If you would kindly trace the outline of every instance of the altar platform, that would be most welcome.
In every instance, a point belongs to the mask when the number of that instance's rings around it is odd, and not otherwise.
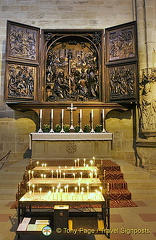
[[[113,146],[113,133],[105,132],[103,133],[30,133],[30,145],[29,147],[32,151],[32,159],[35,160],[40,160],[44,159],[47,160],[60,159],[64,159],[68,158],[69,159],[85,157],[91,156],[90,157],[94,156],[99,158],[102,157],[109,157],[110,155],[110,151],[112,150]]]

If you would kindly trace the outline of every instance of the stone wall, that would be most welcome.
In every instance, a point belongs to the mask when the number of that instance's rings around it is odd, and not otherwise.
[[[135,7],[134,0],[74,0],[8,0],[10,1],[2,0],[0,2],[0,62],[0,152],[1,150],[0,157],[1,157],[11,150],[11,160],[16,161],[20,160],[22,158],[27,156],[29,137],[29,133],[36,131],[37,115],[33,112],[17,112],[10,109],[5,103],[3,99],[4,97],[4,81],[5,59],[5,50],[6,28],[7,19],[9,20],[35,26],[44,29],[103,29],[135,20]],[[114,142],[114,149],[112,152],[112,156],[124,159],[135,164],[135,156],[133,146],[133,120],[131,111],[121,112],[114,111],[107,114],[106,127],[107,131],[113,132],[115,137]]]

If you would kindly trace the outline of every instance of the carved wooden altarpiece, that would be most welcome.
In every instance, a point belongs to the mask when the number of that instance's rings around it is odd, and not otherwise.
[[[95,107],[122,108],[115,102],[127,103],[137,101],[137,62],[136,23],[134,22],[107,29],[104,35],[104,30],[97,29],[87,30],[41,30],[38,28],[14,22],[8,21],[7,26],[6,61],[5,90],[5,97],[7,104],[15,109],[54,108],[69,106],[72,101],[76,106],[87,107]]]

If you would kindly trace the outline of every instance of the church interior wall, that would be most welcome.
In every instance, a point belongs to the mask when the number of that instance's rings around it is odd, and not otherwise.
[[[38,116],[34,111],[22,112],[14,111],[7,106],[4,100],[4,87],[5,57],[5,52],[6,26],[7,20],[18,22],[38,27],[42,29],[102,29],[136,20],[135,5],[135,0],[109,0],[85,0],[81,1],[77,0],[33,0],[29,1],[19,0],[11,0],[7,1],[3,0],[0,3],[0,85],[0,157],[4,156],[11,149],[11,161],[17,161],[26,156],[29,144],[29,133],[37,131],[38,125]],[[131,163],[135,164],[135,160],[134,141],[135,135],[133,131],[134,127],[134,121],[132,113],[132,110],[122,111],[123,112],[115,111],[109,112],[106,117],[106,130],[114,133],[114,148],[111,152],[113,158],[121,158]],[[152,8],[154,0],[150,0],[148,4],[147,14],[149,18],[150,10],[156,12]],[[89,110],[85,110],[85,115],[83,120],[83,124],[89,122]],[[99,123],[100,110],[96,109],[95,124]],[[156,31],[152,33],[149,30],[149,41],[153,41]],[[59,119],[59,110],[57,110],[54,124],[58,123]],[[78,120],[77,114],[75,114],[74,119],[75,125]],[[69,116],[66,116],[65,121],[67,124],[69,121]],[[48,116],[45,120],[45,123],[48,123]],[[151,17],[156,18],[153,12]],[[153,29],[155,29],[155,23],[153,23]],[[152,34],[152,39],[150,38],[150,34]]]

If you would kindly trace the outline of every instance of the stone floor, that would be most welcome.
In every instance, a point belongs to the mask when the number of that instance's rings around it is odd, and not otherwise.
[[[147,199],[135,200],[138,206],[139,207],[121,208],[112,208],[110,212],[111,212],[111,230],[112,232],[110,240],[156,240],[156,201],[155,197],[152,199]],[[11,173],[11,168],[7,168],[9,169],[0,172],[0,180],[1,188],[0,186],[1,191],[0,200],[0,240],[18,240],[15,232],[17,227],[17,213],[15,209],[10,209],[10,206],[14,203],[15,195],[15,190],[12,189],[12,184]],[[25,235],[21,236],[20,240],[43,240],[47,239],[47,240],[51,239],[56,240],[76,240],[80,239],[85,240],[103,240],[107,239],[104,235],[91,235],[87,234],[83,235],[70,235],[68,234],[64,235],[58,234],[56,235],[52,235],[48,237],[41,235]],[[3,183],[4,178],[7,173],[9,179]],[[21,169],[23,168],[18,164]],[[22,170],[21,175],[22,177]]]

